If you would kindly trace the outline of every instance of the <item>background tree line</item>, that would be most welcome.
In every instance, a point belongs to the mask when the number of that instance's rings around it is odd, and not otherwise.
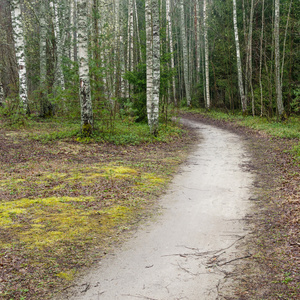
[[[292,113],[300,113],[300,76],[299,21],[300,2],[291,0],[224,0],[220,1],[206,0],[26,0],[0,0],[0,102],[3,114],[33,113],[45,118],[55,114],[77,118],[81,115],[82,126],[89,132],[93,127],[93,118],[104,120],[113,118],[120,114],[126,114],[138,121],[148,121],[152,133],[157,134],[159,112],[164,112],[169,104],[211,108],[221,108],[232,111],[241,111],[245,114],[261,115],[270,118],[276,115],[282,120]]]

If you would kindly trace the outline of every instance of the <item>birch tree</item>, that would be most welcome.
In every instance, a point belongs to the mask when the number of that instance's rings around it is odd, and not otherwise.
[[[22,109],[25,113],[29,113],[28,98],[28,91],[26,73],[25,49],[25,42],[23,24],[22,14],[20,0],[11,0],[10,5],[11,3],[11,14],[13,29],[14,40],[15,48],[15,52],[18,69],[19,85],[19,92],[20,104]]]
[[[253,25],[254,5],[254,0],[251,0],[251,7],[250,11],[249,28],[248,37],[247,48],[247,52],[246,71],[246,82],[249,82],[251,94],[252,112],[253,117],[255,115],[254,96],[252,82],[252,39]],[[247,91],[244,93],[247,94]]]
[[[206,0],[204,0],[203,3],[203,16],[204,36],[204,41],[205,61],[205,77],[206,81],[205,82],[206,86],[205,91],[206,89],[206,108],[209,109],[210,109],[211,104],[210,103],[210,99],[209,80],[209,49],[208,45],[207,26],[207,5]]]
[[[160,78],[160,53],[159,18],[159,4],[158,0],[146,0],[145,3],[146,32],[146,67],[147,101],[147,110],[148,124],[150,129],[150,133],[156,136],[158,132],[159,102]]]
[[[82,132],[85,136],[89,136],[92,132],[93,128],[93,117],[91,95],[91,91],[89,74],[88,55],[88,24],[87,17],[88,13],[87,6],[87,0],[78,0],[77,4],[78,26],[78,35],[77,46],[78,50],[79,72],[79,88],[81,111],[81,128]]]
[[[242,110],[244,114],[246,114],[247,108],[247,104],[244,92],[243,80],[242,73],[241,59],[240,52],[239,40],[237,22],[237,17],[236,0],[233,0],[233,16],[234,30],[236,49],[237,68],[238,74],[238,82],[239,90],[241,101]]]
[[[167,35],[169,42],[171,57],[171,68],[173,71],[175,67],[174,58],[174,48],[173,43],[172,26],[172,22],[170,8],[170,0],[166,0],[166,12],[167,30]],[[176,91],[175,78],[176,77],[172,76],[172,85],[174,102],[175,106],[177,106]]]
[[[284,108],[282,98],[281,75],[280,77],[280,54],[279,33],[280,13],[280,0],[275,0],[275,10],[274,29],[275,49],[275,79],[276,95],[276,99],[278,114],[279,118],[284,118]]]
[[[147,108],[148,124],[150,128],[150,132],[152,129],[152,110],[153,104],[152,106],[153,94],[153,48],[152,29],[152,25],[151,0],[145,0],[145,9],[146,43],[146,88]]]
[[[262,67],[263,49],[263,45],[264,29],[265,11],[265,0],[262,0],[262,17],[261,26],[260,45],[260,51],[259,70],[259,81],[260,89],[261,107],[261,111],[260,115],[263,116],[263,95],[262,76]]]
[[[57,82],[63,91],[65,88],[65,83],[63,71],[62,67],[63,47],[63,41],[60,29],[59,14],[59,5],[61,5],[61,2],[57,3],[57,0],[51,0],[50,4],[52,9],[53,17],[54,32],[56,43],[56,71],[55,73]]]
[[[73,63],[75,60],[75,55],[76,57],[75,51],[76,53],[75,46],[76,42],[75,17],[75,10],[76,12],[75,5],[75,0],[70,0],[70,31],[71,29],[70,36],[70,59]]]
[[[188,65],[189,67],[188,58],[187,39],[186,35],[185,20],[185,16],[183,0],[180,0],[180,17],[181,37],[182,44],[183,58],[183,69],[184,75],[185,89],[187,102],[187,106],[191,106],[191,105],[190,87]]]
[[[40,97],[40,116],[42,117],[46,117],[51,116],[53,112],[52,107],[52,106],[47,99],[47,42],[46,44],[47,36],[47,19],[46,21],[47,13],[47,1],[45,0],[41,0],[40,5],[40,91],[41,89]]]
[[[151,111],[150,116],[151,121],[150,122],[150,130],[152,134],[157,135],[158,131],[159,106],[160,88],[160,24],[159,15],[160,17],[159,10],[159,0],[152,0],[152,11],[153,33],[153,98],[150,110]]]
[[[4,105],[4,99],[5,101],[4,97],[4,93],[3,86],[1,81],[1,77],[0,80],[0,107],[3,107]]]

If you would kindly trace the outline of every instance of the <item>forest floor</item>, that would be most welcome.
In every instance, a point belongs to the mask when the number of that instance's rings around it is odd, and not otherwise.
[[[0,128],[0,215],[0,296],[4,299],[26,300],[31,299],[47,299],[57,290],[69,287],[79,271],[98,261],[127,238],[136,226],[157,212],[157,197],[162,193],[178,167],[183,161],[197,138],[193,131],[186,132],[176,136],[167,143],[144,144],[131,146],[118,146],[107,143],[81,143],[73,139],[60,139],[46,143],[31,139],[28,130],[12,130]],[[229,295],[226,288],[219,290],[219,299],[297,299],[300,292],[299,281],[299,218],[300,192],[299,187],[300,177],[299,164],[288,150],[299,140],[273,138],[264,133],[242,127],[232,122],[217,121],[203,115],[191,113],[183,113],[187,117],[230,130],[244,137],[253,161],[248,166],[257,176],[253,200],[255,207],[247,220],[253,231],[243,242],[251,254],[234,272],[227,275],[237,282],[234,295]]]
[[[139,145],[115,145],[111,143],[96,143],[91,139],[78,141],[76,137],[52,139],[56,132],[68,131],[68,127],[62,128],[63,124],[49,120],[45,121],[40,120],[32,126],[14,130],[3,126],[0,130],[0,241],[0,299],[19,300],[47,299],[58,290],[69,286],[79,271],[99,260],[125,239],[137,225],[150,217],[157,210],[156,199],[164,190],[180,163],[184,161],[195,137],[182,130],[170,135],[167,142],[156,141],[152,143],[143,143]]]

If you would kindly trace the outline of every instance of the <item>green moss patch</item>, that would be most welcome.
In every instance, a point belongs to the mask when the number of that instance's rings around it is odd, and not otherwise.
[[[145,144],[137,146],[117,146],[110,144],[86,144],[75,142],[63,127],[58,135],[48,120],[41,127],[46,127],[41,131],[31,128],[32,132],[15,132],[0,139],[0,166],[0,260],[3,272],[0,284],[0,298],[9,300],[32,299],[51,299],[53,293],[69,285],[83,267],[88,267],[129,236],[130,231],[140,220],[144,220],[155,211],[155,198],[161,193],[189,147],[185,142],[191,142],[190,137],[172,133],[171,138],[166,135],[165,141],[169,138],[168,144],[156,139],[154,144]],[[32,137],[38,137],[49,133],[46,146],[43,140],[33,141]],[[64,141],[55,141],[64,137]]]

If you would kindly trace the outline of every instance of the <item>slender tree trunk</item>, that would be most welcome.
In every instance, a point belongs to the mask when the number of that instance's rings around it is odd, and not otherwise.
[[[283,84],[283,77],[284,67],[285,53],[286,41],[287,37],[287,33],[289,22],[291,9],[293,1],[291,0],[289,6],[288,14],[286,23],[284,39],[283,48],[282,60],[281,69],[281,87]]]
[[[75,47],[76,37],[75,39],[76,32],[75,27],[76,29],[75,22],[75,7],[74,9],[75,4],[74,0],[70,0],[70,31],[71,29],[70,36],[70,59],[73,63],[75,60]]]
[[[205,61],[205,65],[206,91],[206,108],[209,109],[210,109],[211,105],[210,100],[209,78],[209,49],[208,44],[207,25],[207,5],[206,0],[204,0],[203,5],[203,17],[204,37],[204,41]]]
[[[21,8],[20,0],[11,0],[11,13],[14,37],[15,49],[16,58],[18,67],[19,83],[19,92],[20,104],[22,109],[25,113],[29,113],[28,98],[28,91],[26,75],[25,47],[25,42],[23,24]]]
[[[56,43],[56,71],[55,73],[57,81],[62,90],[66,89],[65,88],[65,83],[62,66],[63,48],[63,42],[60,31],[59,20],[58,8],[59,6],[56,1],[57,0],[52,0],[50,3],[52,8],[53,14],[54,20],[53,18],[54,26],[54,31]]]
[[[119,34],[120,28],[120,12],[119,14],[120,6],[120,0],[115,0],[115,23],[114,30],[115,28],[114,45],[114,81],[115,97],[118,98],[120,94],[119,91],[120,90],[119,87],[120,87],[119,82],[119,67],[118,69],[119,64],[118,61],[120,60],[119,53],[119,38],[120,32]]]
[[[78,0],[77,4],[78,20],[78,50],[79,72],[79,88],[81,111],[81,128],[82,132],[85,136],[89,136],[92,132],[93,128],[93,117],[91,95],[90,80],[89,75],[88,52],[88,35],[87,28],[88,30],[87,12],[87,0]]]
[[[153,101],[151,107],[151,119],[150,132],[155,135],[157,135],[158,131],[159,108],[160,88],[160,27],[159,0],[152,0],[152,11],[153,33]]]
[[[3,84],[2,86],[1,77],[0,79],[0,107],[4,107],[5,100],[4,95]]]
[[[187,41],[185,23],[185,17],[184,9],[183,0],[180,0],[180,4],[181,28],[182,51],[183,51],[183,68],[185,85],[185,89],[187,102],[187,106],[191,106],[190,86],[189,78],[188,73],[189,75],[188,68],[189,65],[188,60]]]
[[[255,110],[254,95],[252,81],[252,37],[253,25],[254,5],[254,0],[251,0],[251,8],[250,12],[249,29],[248,37],[247,50],[247,70],[248,68],[247,75],[248,75],[246,79],[249,83],[251,93],[252,113],[253,117],[255,114]]]
[[[148,124],[150,128],[150,132],[151,132],[153,127],[152,122],[152,118],[153,112],[152,114],[153,104],[152,105],[153,97],[153,47],[152,24],[152,16],[151,9],[152,5],[151,0],[145,0],[145,10],[146,32],[146,77],[147,99],[147,108]]]
[[[45,89],[46,85],[46,77],[47,69],[46,58],[47,60],[46,53],[46,44],[47,32],[46,11],[46,5],[45,0],[41,0],[40,7],[40,87],[41,89]]]
[[[124,12],[122,2],[120,2],[120,12],[119,10],[120,16],[120,21],[121,27],[119,31],[119,38],[120,52],[120,56],[121,58],[119,62],[120,64],[120,78],[121,82],[120,84],[121,92],[121,96],[122,98],[126,97],[126,84],[124,79],[125,69],[125,64],[124,55],[125,57],[124,38],[123,36],[124,32]]]
[[[262,0],[262,23],[261,28],[260,45],[260,55],[259,80],[260,87],[261,105],[261,111],[260,115],[263,116],[263,111],[264,107],[263,102],[263,95],[262,78],[262,65],[263,49],[263,45],[264,29],[264,25],[265,13],[264,8],[265,4],[265,0]]]
[[[199,43],[200,36],[199,23],[199,5],[198,0],[194,0],[194,21],[195,39],[195,53],[196,71],[196,82],[199,82],[200,68],[200,61],[199,56],[200,58]]]
[[[142,59],[141,46],[140,33],[139,24],[138,13],[137,9],[136,0],[133,0],[134,2],[135,17],[136,21],[136,29],[137,37],[138,47],[138,51],[140,58],[141,61]]]
[[[280,13],[280,0],[275,0],[275,13],[274,28],[275,48],[275,80],[276,94],[276,98],[278,114],[279,118],[283,118],[284,112],[284,108],[282,98],[282,90],[280,76],[280,52],[279,37],[279,33]]]
[[[170,45],[171,61],[171,67],[173,73],[175,67],[174,58],[174,51],[173,40],[172,27],[172,23],[170,7],[170,0],[166,0],[166,10],[167,28],[167,33],[169,40]],[[172,84],[174,103],[176,107],[178,105],[176,95],[176,89],[175,78],[173,74],[172,79]]]
[[[47,48],[46,40],[47,38],[47,23],[46,18],[47,8],[47,4],[46,0],[42,0],[40,4],[40,88],[41,92],[40,93],[40,116],[43,117],[49,117],[53,115],[53,108],[50,102],[48,101],[47,96],[47,52],[46,54]]]
[[[237,18],[236,4],[236,0],[233,0],[233,17],[234,29],[235,37],[236,51],[237,63],[238,75],[238,79],[239,91],[241,99],[241,103],[243,114],[246,114],[247,108],[247,104],[244,92],[243,81],[242,74],[242,70],[240,52],[239,39],[238,35]]]
[[[130,34],[130,38],[128,38],[128,39],[130,46],[129,54],[130,60],[130,66],[129,70],[132,72],[134,69],[134,58],[133,60],[134,52],[134,45],[133,41],[134,37],[134,13],[133,0],[130,0],[130,26],[129,30]]]

